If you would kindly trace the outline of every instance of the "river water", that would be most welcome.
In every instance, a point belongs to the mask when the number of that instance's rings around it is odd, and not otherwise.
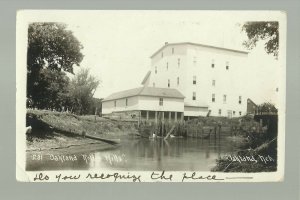
[[[121,139],[121,145],[117,148],[73,154],[40,154],[33,154],[27,155],[26,170],[32,171],[39,170],[119,170],[152,171],[157,170],[180,171],[210,171],[216,164],[216,160],[217,158],[226,154],[230,154],[238,149],[227,137],[224,136],[220,138],[203,139],[191,138],[171,138],[167,140],[159,139]]]

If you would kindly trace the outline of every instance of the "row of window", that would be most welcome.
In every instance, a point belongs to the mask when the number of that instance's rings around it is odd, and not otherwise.
[[[196,64],[197,62],[197,58],[195,55],[193,58],[193,63]],[[226,70],[229,70],[229,63],[230,62],[226,61]],[[211,67],[214,68],[215,66],[215,62],[213,58],[212,61]],[[165,57],[164,56],[163,50],[161,53],[161,58]],[[175,50],[174,48],[171,49],[172,53],[173,54],[174,54]],[[178,59],[178,67],[180,64],[180,59]],[[167,64],[167,70],[168,68],[168,62]]]
[[[177,78],[177,86],[179,86],[180,81],[178,76]],[[170,79],[168,79],[168,88],[170,88]]]
[[[163,106],[163,98],[159,98],[159,106]],[[196,92],[193,92],[193,100],[196,100]],[[223,96],[223,101],[227,102],[226,101],[226,95]],[[241,96],[239,96],[239,104],[241,104]],[[220,108],[219,110],[219,114],[221,114],[222,110]],[[240,110],[239,114],[241,115],[242,112]],[[235,115],[235,111],[233,111],[233,115]]]
[[[195,85],[197,84],[197,80],[196,76],[193,76],[193,79],[192,84]],[[177,86],[179,86],[180,82],[180,78],[178,76],[176,80],[177,80]],[[168,82],[167,85],[169,89],[171,86],[170,79],[168,79]],[[216,80],[212,80],[212,86],[215,86],[216,84]],[[153,87],[155,87],[155,82],[153,82]]]
[[[226,70],[229,70],[229,63],[227,60],[226,65]],[[180,67],[180,58],[178,58],[177,62],[177,66]],[[169,68],[169,64],[167,61],[166,63],[166,68],[167,72]],[[215,66],[214,60],[213,59],[211,66],[213,69]],[[156,75],[158,71],[157,70],[157,66],[155,66],[155,73]],[[194,59],[194,65],[196,63]]]
[[[223,103],[226,103],[227,101],[227,95],[223,95]],[[196,92],[193,92],[192,96],[192,100],[196,100]],[[215,96],[217,95],[213,94],[212,95],[212,102],[216,102],[216,97]],[[242,96],[239,96],[238,103],[241,104],[242,104]]]
[[[227,99],[227,95],[224,94],[223,97],[223,103],[226,103]],[[216,97],[214,96],[216,96],[213,92],[212,97],[212,102],[216,102]],[[239,96],[238,101],[239,104],[242,104],[242,96]]]
[[[193,85],[196,85],[197,83],[197,77],[195,76],[193,76],[193,82],[192,80]],[[215,86],[216,82],[215,80],[212,80],[212,86]]]
[[[229,63],[230,62],[226,61],[225,66],[226,70],[229,70]],[[215,68],[215,62],[213,58],[211,66],[213,68]]]
[[[163,98],[159,98],[159,106],[163,106]],[[125,101],[125,105],[127,108],[128,104],[128,100],[126,97]],[[117,105],[117,100],[115,100],[114,102],[114,106],[116,109]]]
[[[196,100],[197,99],[196,96],[196,92],[193,92],[192,95],[192,100]],[[227,95],[223,95],[223,103],[226,103],[227,101]],[[216,97],[215,96],[217,95],[213,94],[212,95],[212,102],[216,102]],[[242,96],[239,96],[238,103],[241,104],[242,104]]]
[[[171,79],[168,79],[168,82],[167,85],[169,89],[171,87],[170,80]],[[177,78],[177,86],[179,86],[180,82],[180,80],[178,76]],[[153,87],[155,87],[156,86],[154,81],[153,83]]]
[[[214,59],[212,59],[211,66],[213,69],[215,67],[215,63]],[[226,70],[229,70],[229,63],[230,62],[226,61],[225,66],[226,66]],[[197,62],[197,57],[194,57],[193,59],[193,63],[196,64]]]
[[[180,58],[178,58],[177,62],[177,66],[180,67]],[[169,66],[168,61],[166,64],[166,69],[168,72]],[[157,71],[157,66],[155,66],[155,74],[157,74],[158,70]]]

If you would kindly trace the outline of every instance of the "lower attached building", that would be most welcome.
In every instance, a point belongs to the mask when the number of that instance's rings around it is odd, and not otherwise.
[[[203,103],[191,103],[185,102],[184,105],[184,113],[185,119],[189,119],[195,117],[202,116],[206,116],[208,114],[209,110],[207,105]]]
[[[163,119],[165,120],[174,121],[183,120],[185,108],[184,101],[184,97],[179,91],[175,89],[150,87],[141,87],[114,93],[103,100],[102,105],[102,114],[108,116],[118,118],[136,119],[155,120],[159,120]]]

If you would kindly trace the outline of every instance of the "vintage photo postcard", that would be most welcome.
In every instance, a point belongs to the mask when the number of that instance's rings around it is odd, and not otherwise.
[[[128,10],[74,11],[68,10],[23,10],[17,12],[16,53],[17,104],[16,109],[16,177],[18,181],[29,182],[268,182],[283,181],[284,175],[286,48],[286,13],[282,11],[238,11],[162,10],[158,11]]]

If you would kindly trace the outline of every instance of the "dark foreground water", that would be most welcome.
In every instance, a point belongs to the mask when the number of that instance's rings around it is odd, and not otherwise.
[[[236,151],[237,149],[232,142],[225,137],[214,139],[178,138],[171,138],[167,141],[160,139],[123,139],[121,142],[121,146],[117,148],[99,151],[94,151],[72,154],[72,148],[68,154],[55,153],[55,151],[51,153],[28,153],[27,156],[26,169],[29,170],[138,170],[136,171],[146,170],[191,171],[209,171],[215,166],[217,157]]]

